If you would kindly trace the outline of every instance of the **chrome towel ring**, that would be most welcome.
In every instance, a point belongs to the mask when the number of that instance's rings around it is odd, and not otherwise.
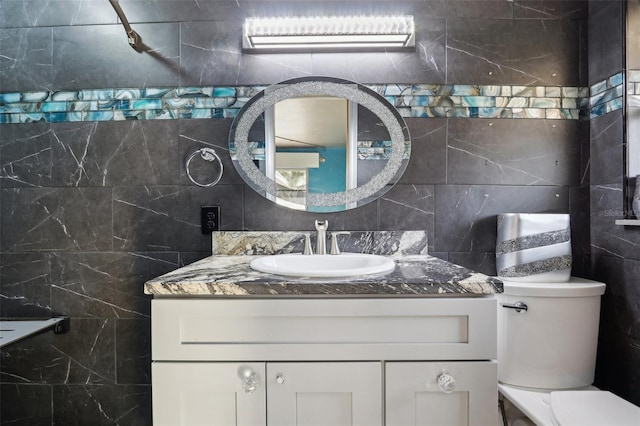
[[[195,151],[189,156],[186,162],[185,169],[186,167],[186,173],[191,182],[198,186],[203,187],[211,187],[217,184],[221,179],[223,175],[223,165],[222,161],[215,151],[214,149],[205,147]],[[219,163],[219,173],[212,182],[206,183],[201,183],[195,180],[192,176],[189,168],[192,161],[198,155],[204,160],[211,163]]]

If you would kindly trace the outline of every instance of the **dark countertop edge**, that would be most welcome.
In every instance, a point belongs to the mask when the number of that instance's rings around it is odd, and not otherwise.
[[[481,297],[502,293],[503,289],[502,281],[498,279],[429,255],[412,255],[404,257],[396,257],[396,261],[415,262],[424,260],[447,267],[460,270],[467,274],[477,274],[487,278],[482,281],[463,283],[466,278],[436,281],[426,277],[418,281],[398,282],[380,282],[381,276],[373,276],[369,279],[360,277],[360,281],[348,282],[344,279],[334,280],[310,280],[304,277],[303,282],[295,283],[295,279],[276,275],[259,273],[255,271],[246,271],[264,276],[267,282],[257,280],[242,282],[225,281],[185,282],[165,276],[174,274],[180,269],[205,265],[220,258],[228,258],[228,256],[213,255],[148,281],[144,284],[144,294],[161,298],[176,297],[185,298],[303,298],[307,297],[346,298],[368,297],[373,298],[396,297]],[[238,264],[238,268],[249,268],[247,259],[261,256],[238,256],[246,261]],[[205,291],[195,292],[176,291],[185,286],[189,286]],[[474,290],[464,286],[492,286],[491,290],[480,287]],[[370,286],[383,286],[385,291],[373,291]]]

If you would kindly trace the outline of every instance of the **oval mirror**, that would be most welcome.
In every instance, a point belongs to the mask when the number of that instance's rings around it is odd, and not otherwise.
[[[270,86],[250,99],[239,112],[232,125],[229,137],[229,148],[234,166],[248,185],[265,197],[285,207],[313,212],[336,212],[358,207],[379,198],[399,180],[407,166],[410,154],[410,136],[405,122],[396,109],[383,97],[372,90],[359,84],[335,78],[310,77],[290,80]]]

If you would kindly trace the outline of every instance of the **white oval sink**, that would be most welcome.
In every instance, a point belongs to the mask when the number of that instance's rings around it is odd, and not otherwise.
[[[389,273],[395,269],[395,261],[387,257],[369,254],[349,253],[342,253],[338,255],[314,255],[288,254],[272,255],[258,258],[251,261],[250,267],[255,270],[266,273],[289,276],[304,277],[346,277],[362,275]]]

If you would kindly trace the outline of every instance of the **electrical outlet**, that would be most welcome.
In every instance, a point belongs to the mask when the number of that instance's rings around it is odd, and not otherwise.
[[[201,228],[203,234],[209,234],[215,231],[220,230],[220,206],[201,206]]]

